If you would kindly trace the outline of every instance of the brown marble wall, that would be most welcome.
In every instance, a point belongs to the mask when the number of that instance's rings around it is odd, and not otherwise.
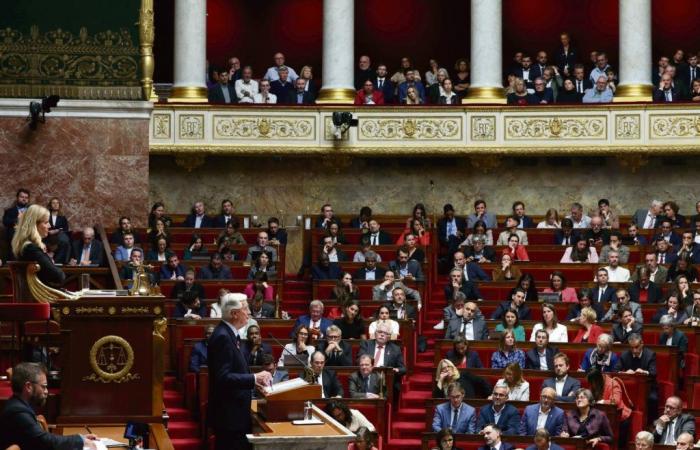
[[[24,187],[32,191],[32,202],[46,204],[51,197],[56,196],[62,200],[65,213],[72,229],[93,224],[100,219],[105,226],[115,226],[120,215],[130,215],[137,225],[145,225],[148,209],[148,119],[47,117],[47,124],[39,124],[37,131],[31,131],[24,118],[0,118],[0,157],[3,163],[0,167],[0,190],[3,208],[10,206],[19,187]]]

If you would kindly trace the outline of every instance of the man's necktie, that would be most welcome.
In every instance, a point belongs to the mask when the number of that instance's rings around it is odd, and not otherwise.
[[[378,367],[379,362],[383,351],[384,346],[377,346],[377,347],[374,358],[374,366],[377,367]]]
[[[452,421],[451,423],[451,427],[454,433],[457,424],[459,413],[459,408],[454,408]]]
[[[675,429],[674,431],[675,419],[668,424],[667,429],[665,441],[665,445],[674,445],[676,444],[674,435]]]

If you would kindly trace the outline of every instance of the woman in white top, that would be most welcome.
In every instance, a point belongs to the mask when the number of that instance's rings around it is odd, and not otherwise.
[[[275,94],[270,93],[270,82],[267,80],[261,80],[259,84],[260,93],[254,94],[253,99],[254,103],[259,104],[277,104],[277,98]]]
[[[547,211],[545,216],[545,220],[538,223],[537,228],[541,229],[545,228],[546,229],[556,229],[561,228],[561,222],[560,222],[557,210],[552,208]]]
[[[491,229],[487,229],[485,222],[481,220],[476,220],[473,226],[472,232],[467,237],[460,245],[462,247],[471,246],[473,245],[472,241],[474,236],[483,236],[485,240],[485,245],[490,246],[494,246],[493,234]]]
[[[564,343],[568,342],[568,331],[566,326],[558,323],[558,320],[554,306],[548,303],[542,304],[542,321],[534,325],[530,339],[531,342],[535,342],[537,333],[539,330],[543,330],[547,332],[549,336],[549,342],[553,342]]]
[[[399,323],[389,318],[390,316],[390,309],[386,306],[381,306],[378,310],[377,315],[378,319],[372,322],[369,326],[369,339],[375,339],[375,334],[377,326],[381,323],[386,323],[390,327],[391,333],[390,339],[393,340],[397,339],[399,334]]]
[[[509,388],[509,401],[530,401],[530,384],[522,378],[522,370],[518,362],[514,362],[505,367],[503,374],[504,378],[498,380],[496,385],[503,384],[507,385]]]
[[[278,367],[284,367],[284,360],[286,355],[296,355],[301,361],[305,361],[310,364],[310,359],[315,350],[315,346],[307,345],[310,337],[309,328],[304,325],[300,325],[295,331],[293,337],[293,342],[289,343],[285,345],[277,364]]]
[[[372,432],[376,431],[374,425],[358,410],[349,408],[345,403],[338,400],[330,400],[325,408],[325,412],[330,415],[336,420],[351,431],[356,432],[360,427],[364,427]]]

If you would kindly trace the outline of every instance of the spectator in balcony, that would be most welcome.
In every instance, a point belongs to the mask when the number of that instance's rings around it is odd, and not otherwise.
[[[579,436],[584,438],[589,446],[595,448],[600,442],[611,445],[613,441],[613,434],[607,417],[604,412],[593,408],[596,400],[590,390],[586,389],[579,389],[576,393],[576,409],[567,412],[564,422],[564,427],[560,437],[566,437]]]
[[[370,80],[366,80],[362,88],[358,90],[355,99],[355,105],[383,105],[385,102],[383,92],[379,90],[375,90],[374,83]]]
[[[290,355],[295,355],[300,359],[310,365],[311,356],[315,351],[315,347],[310,344],[310,331],[308,325],[300,324],[295,326],[292,336],[293,342],[286,344],[283,349],[277,364],[278,367],[284,367],[285,356]]]
[[[618,81],[617,76],[614,70],[610,68],[606,70],[607,82],[607,84],[608,88],[612,91],[613,95],[617,92],[616,91]]]
[[[524,82],[525,88],[531,88],[534,86],[532,84],[537,75],[532,65],[532,59],[530,55],[523,54],[520,64],[520,66],[515,72],[516,77],[520,79]],[[516,92],[518,91],[517,80],[516,82]]]
[[[553,102],[559,102],[558,96],[562,89],[563,85],[563,80],[556,67],[554,66],[549,66],[543,71],[542,77],[545,83],[545,90],[551,89],[553,100]]]
[[[290,76],[289,68],[282,66],[278,70],[279,78],[273,81],[270,81],[270,92],[275,95],[280,103],[288,102],[291,94],[295,88]],[[296,76],[293,80],[297,80]]]
[[[224,69],[218,69],[218,83],[213,87],[209,89],[208,96],[208,101],[212,103],[233,104],[237,103],[237,97],[233,83],[229,83],[229,71]]]
[[[383,281],[379,284],[374,286],[372,290],[374,301],[392,301],[393,297],[393,290],[398,288],[402,289],[408,299],[416,301],[420,303],[421,297],[419,292],[404,285],[401,281],[397,280],[394,271],[386,271],[383,276]]]
[[[521,78],[516,78],[513,83],[514,87],[514,92],[507,95],[507,103],[510,105],[524,106],[538,104],[537,100],[534,95],[530,94],[527,89],[525,81]]]
[[[269,280],[267,272],[257,272],[249,284],[247,284],[243,292],[248,299],[255,299],[258,294],[266,301],[272,301],[274,298],[274,287],[268,283]]]
[[[500,233],[496,245],[508,245],[509,237],[514,234],[518,236],[520,244],[524,245],[528,245],[528,240],[527,233],[521,229],[519,227],[521,220],[517,215],[514,214],[506,219],[506,229]]]
[[[543,76],[545,70],[548,66],[548,54],[544,51],[538,51],[536,57],[536,62],[532,67],[534,78],[541,77]]]
[[[419,105],[425,103],[420,97],[419,93],[415,87],[415,86],[408,87],[406,95],[403,103],[407,105]]]
[[[594,87],[586,90],[581,103],[610,103],[613,99],[613,92],[608,86],[607,75],[600,75],[597,79]]]
[[[445,71],[445,74],[447,74],[446,70],[439,67],[437,60],[433,59],[429,59],[429,70],[425,72],[426,87],[429,87],[439,83],[438,75],[439,75],[441,69]]]
[[[342,273],[340,268],[337,263],[331,263],[328,255],[324,253],[320,253],[318,257],[318,262],[312,268],[312,278],[314,281],[325,280],[336,280],[340,278]]]
[[[497,351],[493,352],[491,359],[491,368],[498,368],[503,369],[508,365],[515,362],[520,365],[521,369],[525,367],[525,353],[521,350],[517,348],[515,335],[513,331],[506,329],[501,335]]]
[[[457,382],[452,381],[446,388],[447,395],[442,396],[449,398],[449,401],[438,405],[435,409],[432,427],[433,432],[438,432],[445,428],[449,428],[456,433],[468,433],[472,434],[476,432],[476,410],[469,405],[463,402],[465,392],[463,387]]]
[[[398,86],[399,96],[399,102],[403,104],[421,104],[425,103],[425,97],[426,95],[424,85],[418,80],[416,80],[415,73],[412,69],[406,72],[406,80]],[[409,88],[414,88],[415,92],[413,98],[410,98],[409,93]],[[409,99],[411,103],[406,102],[408,97]]]
[[[550,104],[554,103],[554,98],[552,89],[546,87],[546,82],[543,77],[538,77],[534,81],[534,93],[532,94],[537,104]]]
[[[466,97],[468,90],[470,86],[470,77],[469,64],[466,59],[461,58],[456,61],[455,66],[455,73],[451,80],[453,83],[453,89],[460,99]]]
[[[460,103],[459,97],[453,90],[453,86],[452,82],[449,78],[445,80],[441,83],[442,91],[437,103],[446,105],[448,104],[455,105]]]
[[[580,314],[576,320],[579,324],[581,328],[573,341],[575,343],[588,343],[596,341],[601,334],[603,334],[603,329],[595,323],[598,316],[597,312],[591,306],[587,306],[580,309]]]
[[[537,229],[557,229],[561,228],[561,222],[559,219],[558,210],[551,208],[547,210],[545,215],[545,219],[537,224]]]
[[[429,103],[434,104],[438,104],[440,97],[443,93],[443,83],[445,79],[448,79],[448,73],[446,69],[440,67],[437,71],[434,77],[434,82],[428,84],[428,97]],[[433,72],[427,72],[428,74]]]
[[[583,64],[575,64],[573,71],[573,76],[572,81],[574,84],[576,93],[579,94],[581,100],[582,99],[586,91],[594,87],[594,82],[589,78],[585,77],[585,68]]]
[[[665,72],[666,68],[670,65],[670,60],[667,56],[663,55],[659,58],[656,69],[652,73],[652,82],[654,85],[658,85],[661,79],[661,77]]]
[[[381,305],[376,312],[376,320],[370,323],[368,329],[369,338],[375,340],[377,328],[381,325],[385,325],[390,334],[389,338],[394,341],[399,337],[400,327],[398,322],[390,318],[390,308],[386,305]]]
[[[630,252],[630,248],[622,244],[622,235],[619,231],[615,230],[610,233],[609,240],[609,244],[603,246],[601,250],[601,254],[599,262],[608,264],[609,260],[608,256],[610,252],[615,251],[618,253],[619,262],[623,264],[628,264]]]
[[[553,305],[545,302],[542,306],[542,321],[534,324],[530,339],[531,343],[536,341],[537,332],[541,330],[547,333],[549,342],[568,342],[568,333],[566,325],[559,323],[558,322],[556,311]]]
[[[697,79],[697,78],[692,81],[690,94],[689,96],[692,102],[700,102],[700,79]]]
[[[597,263],[599,260],[595,246],[589,244],[586,239],[581,239],[572,246],[566,248],[565,252],[560,261],[560,263]]]
[[[267,69],[263,79],[273,82],[280,79],[281,75],[280,73],[283,68],[287,69],[289,81],[294,82],[298,77],[298,76],[294,69],[290,67],[285,65],[285,55],[279,52],[273,55],[274,65]]]
[[[229,79],[232,84],[236,81],[241,78],[241,63],[239,58],[234,56],[234,57],[229,58],[227,62],[227,66],[229,74]]]
[[[256,104],[277,104],[277,96],[270,92],[271,88],[270,81],[266,80],[261,80],[259,84],[259,92],[253,96],[253,102]]]
[[[524,327],[520,324],[520,320],[518,317],[518,313],[515,309],[511,309],[502,314],[501,323],[496,325],[495,330],[497,333],[501,333],[507,330],[513,332],[515,337],[516,341],[523,342],[525,341],[525,334]]]
[[[294,83],[294,89],[289,92],[286,101],[287,104],[296,105],[307,105],[314,104],[315,100],[312,93],[305,89],[306,83],[303,78],[298,78]]]
[[[318,93],[318,88],[313,78],[313,70],[311,66],[303,66],[299,73],[299,77],[305,81],[305,91],[309,93],[315,101]]]
[[[602,52],[598,52],[596,58],[595,62],[595,66],[589,75],[589,78],[592,83],[596,83],[600,76],[605,76],[607,71],[612,68],[608,63],[608,59],[606,53]]]
[[[355,71],[354,77],[355,87],[356,90],[360,90],[367,80],[371,80],[374,75],[374,71],[371,67],[371,61],[370,57],[366,55],[359,56],[358,65]]]
[[[453,348],[447,352],[445,357],[453,363],[458,369],[471,368],[482,368],[483,365],[477,352],[469,350],[469,341],[462,336],[457,336],[453,342]]]
[[[381,92],[384,100],[385,104],[393,103],[394,97],[395,86],[393,82],[387,77],[388,73],[387,68],[385,64],[379,64],[377,67],[376,73],[371,79],[373,83],[374,88],[377,92]]]
[[[524,246],[520,242],[518,234],[509,234],[507,246],[503,249],[502,254],[508,254],[515,261],[529,261],[529,256]]]
[[[242,74],[241,78],[235,81],[234,87],[239,103],[254,103],[254,97],[259,91],[258,82],[252,79],[252,70],[251,66],[245,66],[242,70]]]

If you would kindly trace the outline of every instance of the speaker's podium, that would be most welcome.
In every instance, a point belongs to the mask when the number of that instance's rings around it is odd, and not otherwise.
[[[296,449],[313,450],[318,449],[345,450],[356,435],[313,404],[312,409],[313,421],[303,421],[305,401],[321,398],[321,386],[316,384],[310,384],[303,380],[297,378],[275,385],[272,390],[264,400],[253,401],[252,410],[255,432],[246,436],[255,449],[268,450],[287,450]]]

